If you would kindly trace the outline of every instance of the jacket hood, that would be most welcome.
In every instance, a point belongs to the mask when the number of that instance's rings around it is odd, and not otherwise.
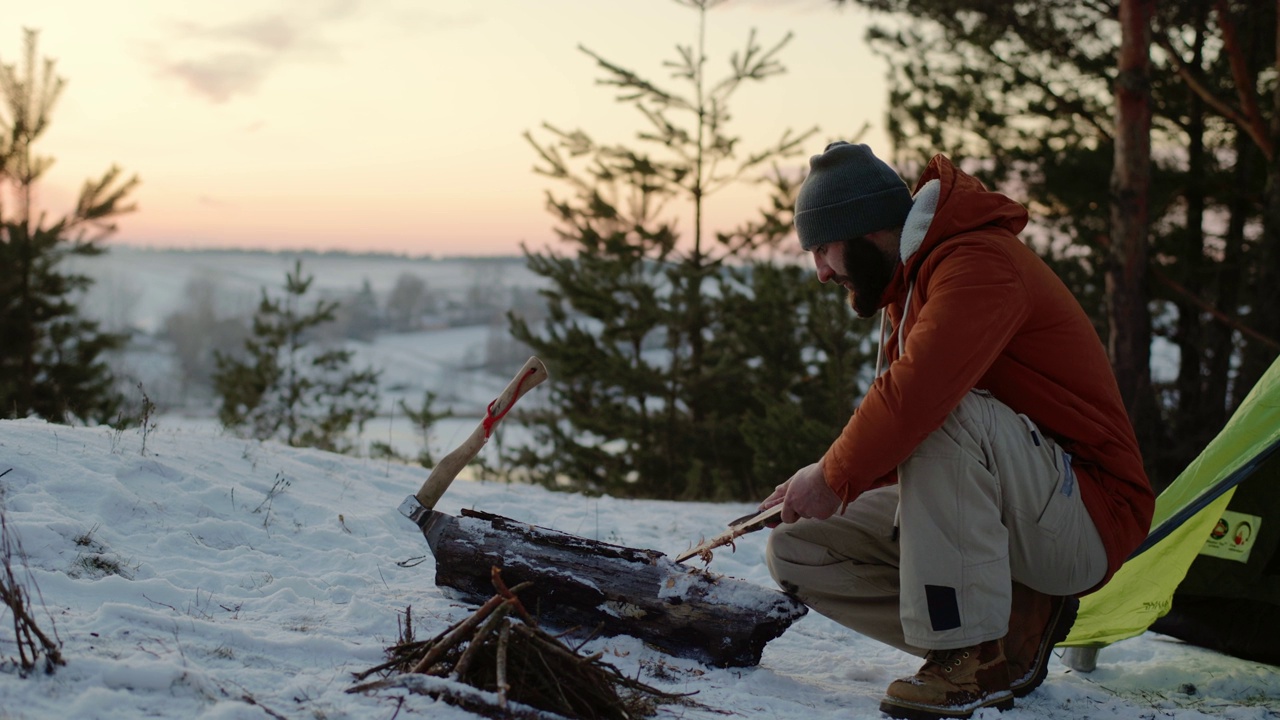
[[[1028,217],[1025,207],[1004,195],[990,191],[976,178],[956,168],[945,156],[935,154],[913,190],[913,203],[903,226],[899,242],[899,263],[880,300],[881,317],[875,375],[879,377],[885,361],[884,344],[890,329],[886,306],[899,302],[903,319],[909,312],[917,270],[931,251],[945,240],[973,231],[988,231],[998,227],[1016,236],[1027,224]],[[906,332],[897,333],[899,354],[903,354]]]
[[[1028,219],[1027,211],[1022,205],[1000,193],[990,191],[976,178],[958,169],[944,155],[935,155],[913,189],[913,205],[904,224],[899,247],[900,266],[881,300],[881,308],[899,299],[912,280],[921,261],[941,242],[954,236],[981,229],[1001,228],[1015,235],[1026,226]]]

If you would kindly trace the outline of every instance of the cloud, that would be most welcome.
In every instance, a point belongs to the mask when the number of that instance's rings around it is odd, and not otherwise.
[[[177,79],[191,91],[215,103],[226,102],[237,96],[252,95],[271,74],[289,62],[334,62],[341,59],[341,46],[325,38],[326,32],[366,14],[376,20],[381,33],[443,30],[477,23],[478,17],[473,13],[450,15],[422,11],[415,2],[399,6],[385,1],[332,0],[328,2],[282,2],[279,11],[262,11],[256,15],[216,23],[181,21],[175,23],[175,41],[152,53],[152,61],[162,74]]]
[[[245,53],[239,54],[227,54],[196,60],[180,60],[169,63],[165,69],[166,73],[182,81],[190,90],[216,103],[222,103],[239,94],[250,94],[255,91],[270,70],[273,63],[269,60]]]
[[[190,90],[215,103],[225,102],[236,96],[253,94],[268,76],[286,62],[296,61],[335,60],[340,56],[337,46],[322,37],[326,27],[348,16],[354,4],[344,1],[318,7],[308,6],[309,12],[295,7],[288,13],[271,13],[214,24],[185,21],[176,23],[176,42],[170,43],[165,50],[153,53],[153,61],[162,74],[178,79]]]
[[[230,42],[241,42],[257,48],[264,52],[287,52],[299,44],[304,29],[303,24],[296,19],[291,20],[277,15],[236,22],[220,28],[208,29],[207,34],[212,37],[224,39]]]

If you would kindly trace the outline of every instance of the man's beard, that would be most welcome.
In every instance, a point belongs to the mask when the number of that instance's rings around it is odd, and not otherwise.
[[[844,241],[844,263],[847,275],[838,277],[837,281],[846,281],[854,288],[848,291],[848,303],[858,316],[868,318],[872,316],[880,309],[882,297],[893,277],[894,267],[893,261],[884,254],[870,241],[863,236]]]

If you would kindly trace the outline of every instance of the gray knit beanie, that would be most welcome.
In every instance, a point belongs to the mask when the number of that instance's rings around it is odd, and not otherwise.
[[[811,251],[824,244],[852,239],[876,231],[901,226],[905,221],[913,203],[908,187],[892,168],[874,156],[867,145],[837,141],[828,145],[822,154],[810,158],[810,172],[799,191],[795,205],[794,222],[803,250]]]

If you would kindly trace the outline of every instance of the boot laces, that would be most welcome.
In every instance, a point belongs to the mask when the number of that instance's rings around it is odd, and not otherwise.
[[[943,672],[950,673],[961,665],[964,661],[970,657],[973,650],[972,648],[961,648],[949,650],[935,650],[928,653],[928,660],[941,668]]]

